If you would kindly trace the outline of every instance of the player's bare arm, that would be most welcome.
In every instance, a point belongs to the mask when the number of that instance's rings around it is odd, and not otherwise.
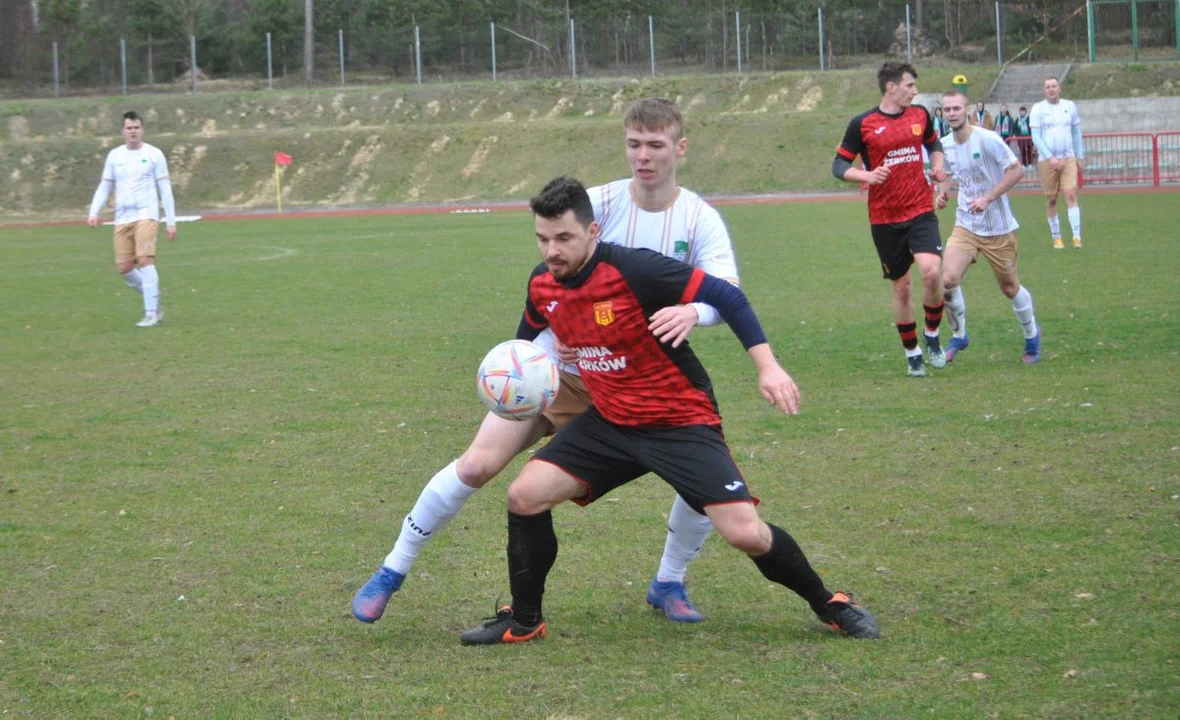
[[[972,201],[968,207],[969,211],[973,213],[983,213],[990,204],[996,201],[1016,185],[1023,178],[1023,170],[1018,162],[1008,167],[1000,183],[995,186],[986,194]]]
[[[798,413],[800,401],[800,393],[793,379],[778,363],[769,344],[764,343],[749,348],[747,352],[758,370],[760,392],[766,400],[787,415],[794,415]]]
[[[696,307],[690,304],[674,306],[664,308],[651,315],[649,329],[659,341],[669,344],[674,348],[679,347],[688,337],[691,332],[700,322],[700,317]],[[737,277],[728,277],[724,279],[735,286],[740,286]]]

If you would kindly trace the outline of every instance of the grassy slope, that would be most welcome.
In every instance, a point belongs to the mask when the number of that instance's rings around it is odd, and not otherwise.
[[[793,72],[739,76],[693,76],[635,80],[543,81],[315,90],[16,101],[0,102],[0,218],[76,217],[85,210],[106,150],[119,139],[111,133],[123,108],[135,107],[148,119],[149,139],[169,156],[181,209],[271,206],[274,200],[271,152],[283,149],[297,159],[283,179],[287,206],[416,202],[527,197],[539,180],[564,171],[594,182],[626,173],[619,159],[619,114],[630,100],[651,94],[677,98],[687,111],[692,149],[683,177],[685,184],[707,193],[843,188],[826,173],[830,155],[848,117],[872,105],[878,97],[871,71],[858,70],[821,73]],[[1164,83],[1180,81],[1180,63],[1143,66],[1121,65],[1079,66],[1071,76],[1071,95],[1084,97],[1167,91]],[[930,91],[946,86],[954,73],[966,72],[980,91],[992,85],[996,67],[926,69],[921,84]]]

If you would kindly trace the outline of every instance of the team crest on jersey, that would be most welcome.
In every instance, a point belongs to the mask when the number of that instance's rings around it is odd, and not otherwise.
[[[688,242],[684,240],[677,240],[674,244],[673,257],[681,262],[685,262],[688,256],[689,246]]]
[[[603,326],[609,325],[614,322],[615,318],[612,307],[612,303],[609,301],[596,303],[593,306],[594,314],[596,323]]]
[[[911,129],[914,136],[922,136],[922,126],[916,123],[911,125]]]

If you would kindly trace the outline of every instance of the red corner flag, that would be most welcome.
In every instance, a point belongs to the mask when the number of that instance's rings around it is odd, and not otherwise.
[[[288,154],[276,151],[274,154],[274,160],[276,165],[283,166],[289,166],[292,162],[292,157]]]

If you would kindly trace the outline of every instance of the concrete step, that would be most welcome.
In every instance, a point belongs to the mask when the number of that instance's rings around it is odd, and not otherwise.
[[[1046,77],[1056,76],[1064,83],[1071,67],[1069,64],[1042,64],[1036,65],[1012,64],[1005,67],[984,99],[989,104],[998,102],[1030,104],[1043,99],[1043,82]]]

